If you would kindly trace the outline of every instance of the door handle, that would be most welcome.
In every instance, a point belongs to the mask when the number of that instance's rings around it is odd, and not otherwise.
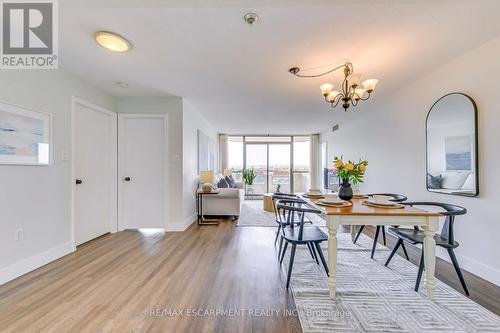
[[[76,179],[75,184],[77,185],[81,185],[83,182],[84,181],[80,179]]]
[[[123,180],[128,182],[131,181],[131,178],[127,176],[128,177],[123,178],[125,179]]]

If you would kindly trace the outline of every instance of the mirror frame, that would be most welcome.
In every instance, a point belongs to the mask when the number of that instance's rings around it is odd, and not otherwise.
[[[461,196],[466,197],[477,197],[479,194],[479,151],[478,118],[478,112],[477,105],[473,99],[469,96],[463,93],[457,92],[451,92],[441,97],[436,101],[432,105],[428,112],[426,118],[425,127],[426,143],[425,141],[426,158],[425,162],[426,164],[425,169],[426,167],[425,186],[427,191],[433,193],[449,195]],[[474,111],[474,140],[475,158],[473,162],[475,166],[475,182],[476,186],[475,193],[473,194],[447,193],[437,191],[433,191],[429,189],[427,185],[428,165],[429,158],[428,143],[428,125],[429,117],[435,105],[445,98],[451,95],[461,95],[467,98],[471,103],[473,107]]]

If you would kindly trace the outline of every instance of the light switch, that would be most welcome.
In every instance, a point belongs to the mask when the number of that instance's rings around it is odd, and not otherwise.
[[[71,152],[67,150],[63,150],[61,154],[61,160],[64,161],[70,161],[71,159]]]

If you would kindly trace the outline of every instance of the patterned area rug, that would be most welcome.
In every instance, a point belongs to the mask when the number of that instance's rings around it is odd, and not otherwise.
[[[500,332],[500,318],[440,281],[437,282],[435,303],[426,298],[425,283],[422,283],[418,293],[413,291],[417,271],[417,267],[399,256],[395,256],[388,267],[383,266],[389,253],[387,248],[380,245],[377,249],[375,260],[370,259],[370,252],[372,241],[368,236],[362,234],[356,245],[352,243],[350,234],[340,233],[337,272],[337,300],[330,300],[326,274],[321,265],[316,265],[305,246],[298,246],[292,274],[291,287],[301,323],[304,332],[479,332]],[[289,249],[282,267],[285,274],[288,268]],[[323,254],[328,255],[325,242]]]
[[[238,226],[248,226],[271,227],[277,227],[274,213],[265,211],[263,209],[263,200],[245,200],[243,204],[242,210],[240,216],[238,220]],[[325,225],[325,222],[320,216],[312,214],[308,214],[307,218],[315,223],[315,225]]]

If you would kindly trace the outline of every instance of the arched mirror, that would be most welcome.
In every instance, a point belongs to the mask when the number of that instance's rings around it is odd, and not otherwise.
[[[479,195],[478,152],[477,108],[473,99],[463,93],[450,93],[440,98],[431,108],[428,114],[426,123],[427,185],[427,190],[440,193],[473,197]]]

